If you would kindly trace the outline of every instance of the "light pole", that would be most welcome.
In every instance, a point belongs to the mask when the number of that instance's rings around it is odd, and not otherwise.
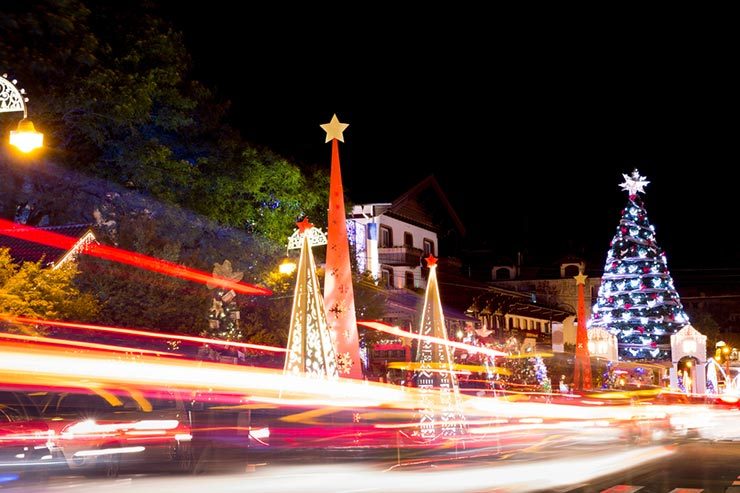
[[[28,114],[26,104],[28,100],[23,89],[19,90],[16,86],[17,81],[8,79],[7,74],[3,74],[0,78],[0,113],[13,112],[23,112],[23,118],[18,124],[17,129],[10,132],[9,143],[24,153],[28,153],[43,146],[43,134],[36,131],[32,122],[27,118]]]

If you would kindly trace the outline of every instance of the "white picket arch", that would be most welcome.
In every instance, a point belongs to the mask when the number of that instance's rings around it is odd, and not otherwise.
[[[702,334],[690,325],[686,325],[685,327],[670,337],[671,343],[671,353],[672,367],[670,377],[671,388],[678,388],[678,364],[683,358],[688,357],[696,359],[698,364],[691,367],[691,379],[693,383],[693,393],[697,393],[702,394],[706,392],[706,344],[707,336]]]

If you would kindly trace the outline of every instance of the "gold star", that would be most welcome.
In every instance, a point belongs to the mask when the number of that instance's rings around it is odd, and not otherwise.
[[[577,285],[585,285],[585,282],[588,276],[584,275],[583,273],[579,273],[579,275],[573,277],[576,281]]]
[[[325,124],[321,124],[320,127],[327,133],[325,142],[327,143],[334,139],[338,139],[340,142],[344,142],[343,137],[343,131],[350,125],[348,124],[339,122],[339,121],[335,113],[330,122]]]

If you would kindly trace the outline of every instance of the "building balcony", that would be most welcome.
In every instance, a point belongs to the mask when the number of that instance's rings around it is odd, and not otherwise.
[[[397,246],[393,247],[382,247],[378,248],[378,259],[381,264],[392,266],[419,266],[421,263],[421,259],[423,251],[420,249],[409,246]]]

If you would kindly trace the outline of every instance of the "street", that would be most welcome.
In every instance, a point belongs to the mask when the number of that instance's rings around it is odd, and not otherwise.
[[[571,488],[559,489],[561,493],[572,493],[621,492],[660,493],[675,492],[696,493],[700,492],[735,493],[740,492],[740,464],[737,460],[737,454],[740,447],[740,442],[736,441],[717,442],[697,441],[676,446],[674,455],[644,464],[638,467],[600,478],[587,484]]]
[[[315,492],[412,492],[456,491],[483,492],[557,492],[561,493],[632,492],[654,493],[705,492],[729,493],[738,491],[733,485],[740,475],[740,465],[735,459],[739,442],[714,442],[705,440],[636,447],[604,443],[590,446],[556,439],[511,454],[464,456],[403,461],[399,464],[380,461],[322,462],[319,454],[305,460],[302,464],[281,462],[278,457],[274,462],[251,464],[239,472],[189,476],[154,474],[123,475],[117,478],[88,479],[81,476],[54,476],[43,482],[24,482],[0,489],[21,493],[43,491],[93,492],[106,490],[148,492],[280,492],[290,491]]]

